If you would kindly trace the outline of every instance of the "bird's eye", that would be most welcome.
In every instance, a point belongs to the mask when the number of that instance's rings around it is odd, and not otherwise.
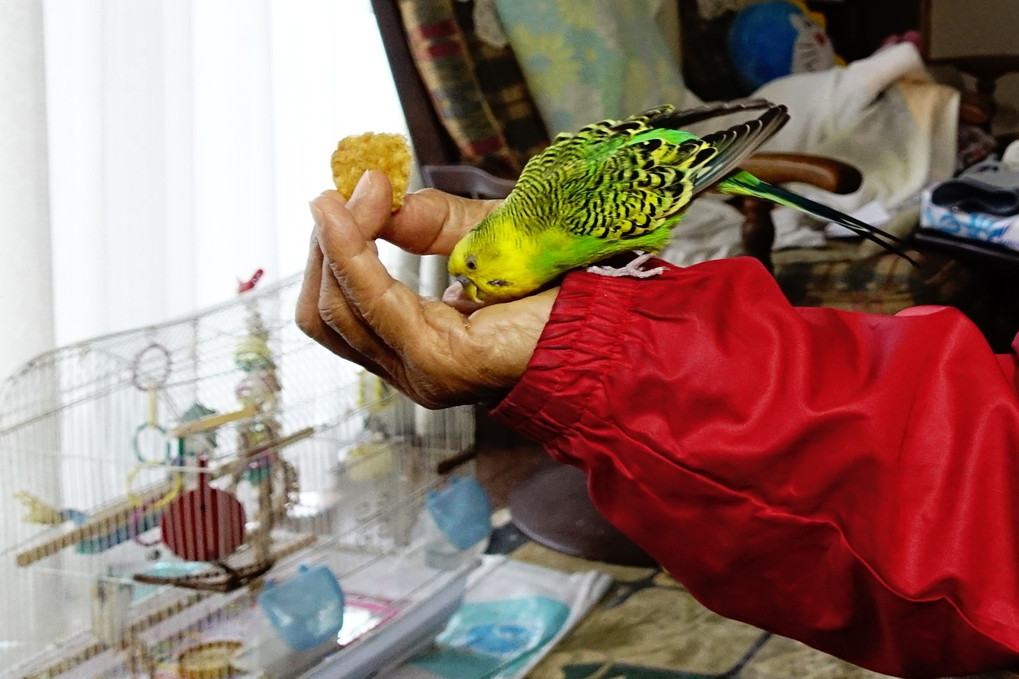
[[[468,269],[474,271],[477,267],[476,255],[470,255],[466,260],[466,265]]]

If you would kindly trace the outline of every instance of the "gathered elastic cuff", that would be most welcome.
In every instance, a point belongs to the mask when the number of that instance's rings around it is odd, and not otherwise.
[[[610,278],[584,272],[573,272],[566,277],[525,374],[511,392],[489,412],[494,419],[543,444],[563,435],[582,417],[588,399],[603,390],[605,377],[619,354],[622,328],[631,306],[635,289],[630,279]]]

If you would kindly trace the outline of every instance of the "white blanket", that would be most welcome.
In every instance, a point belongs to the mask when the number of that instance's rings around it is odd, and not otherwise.
[[[870,57],[828,71],[792,75],[766,84],[754,94],[789,107],[791,120],[762,150],[810,153],[842,160],[861,170],[864,182],[858,191],[848,195],[831,195],[803,185],[794,189],[848,213],[874,201],[893,214],[913,204],[923,188],[951,176],[955,167],[959,91],[939,84],[929,76],[914,45],[903,43],[884,48]],[[776,221],[781,223],[785,217],[778,215]]]
[[[764,151],[809,153],[843,160],[861,170],[864,182],[858,191],[847,195],[831,194],[802,184],[790,188],[848,213],[875,202],[893,215],[914,203],[923,188],[951,176],[955,166],[958,107],[958,91],[935,82],[927,72],[913,44],[905,43],[884,48],[870,57],[822,72],[794,74],[768,83],[752,95],[787,105],[791,121],[763,147]],[[679,265],[732,254],[740,249],[740,217],[733,213],[725,215],[713,210],[691,212],[663,256]],[[822,247],[826,242],[820,222],[783,207],[772,212],[777,231],[775,247]]]

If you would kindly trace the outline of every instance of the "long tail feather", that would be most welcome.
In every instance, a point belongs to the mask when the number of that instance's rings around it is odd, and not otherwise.
[[[833,208],[821,204],[795,193],[767,183],[740,170],[718,184],[718,189],[724,193],[762,198],[787,207],[793,208],[827,221],[835,222],[876,243],[885,249],[905,259],[915,266],[919,266],[917,262],[904,252],[902,240],[893,235]]]

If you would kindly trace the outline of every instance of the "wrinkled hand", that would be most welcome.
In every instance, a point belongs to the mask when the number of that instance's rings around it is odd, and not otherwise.
[[[522,377],[552,308],[557,290],[550,290],[516,301],[473,310],[467,309],[454,286],[444,296],[453,306],[437,299],[422,297],[391,277],[378,258],[374,240],[379,236],[412,253],[448,255],[457,241],[495,206],[496,202],[463,199],[430,189],[407,195],[403,207],[390,218],[391,187],[383,174],[372,172],[365,175],[347,203],[336,191],[327,191],[311,202],[315,222],[308,262],[296,312],[296,323],[306,334],[336,354],[358,364],[393,384],[415,401],[430,408],[498,400]]]

